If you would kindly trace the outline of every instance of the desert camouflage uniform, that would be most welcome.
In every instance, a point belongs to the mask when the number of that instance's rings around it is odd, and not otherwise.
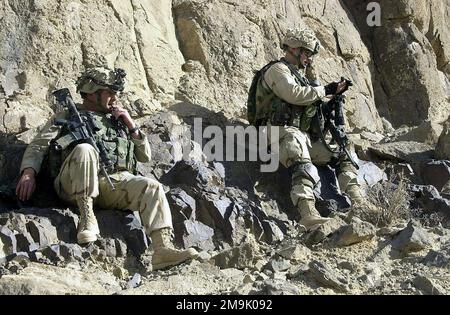
[[[68,151],[58,174],[54,181],[55,190],[61,199],[76,205],[76,197],[80,195],[86,195],[94,198],[94,203],[102,208],[127,209],[139,212],[146,231],[149,235],[152,231],[172,226],[171,212],[161,184],[149,178],[133,175],[130,170],[119,169],[109,175],[116,189],[111,189],[105,177],[99,171],[99,155],[92,145],[84,143],[76,145],[73,149]],[[61,127],[54,124],[55,120],[66,116],[66,111],[55,115],[45,126],[26,150],[21,165],[21,171],[29,167],[33,168],[38,174],[45,155],[48,151],[51,140],[58,136]],[[146,135],[141,132],[141,139],[133,139],[129,135],[127,141],[131,141],[136,160],[140,162],[148,162],[151,158],[151,150]],[[106,124],[101,130],[111,129],[110,120],[111,114],[94,113],[101,118],[96,121]],[[78,105],[81,114],[83,105]]]
[[[153,270],[173,266],[199,255],[193,247],[182,251],[174,248],[172,240],[172,221],[170,209],[162,186],[159,182],[145,177],[132,175],[135,173],[137,161],[148,162],[151,158],[151,150],[146,136],[135,127],[128,131],[130,119],[125,116],[117,118],[110,112],[104,113],[107,105],[114,106],[116,100],[111,97],[105,99],[103,95],[113,95],[124,90],[126,72],[121,68],[111,69],[99,67],[87,69],[77,80],[77,90],[85,100],[91,95],[96,95],[97,104],[93,104],[91,99],[78,106],[80,116],[88,116],[95,121],[95,143],[102,143],[105,153],[114,166],[112,171],[108,166],[110,179],[114,186],[113,190],[103,172],[99,174],[100,166],[99,152],[90,144],[75,142],[83,138],[65,122],[61,128],[56,120],[62,118],[67,118],[68,110],[56,115],[47,123],[39,134],[28,147],[24,155],[20,172],[29,167],[39,172],[45,156],[48,151],[48,164],[49,175],[55,178],[54,187],[61,199],[77,205],[80,212],[77,237],[78,243],[84,244],[96,241],[100,232],[94,212],[94,203],[103,208],[127,209],[138,211],[147,234],[151,238],[153,247],[152,264]],[[98,108],[103,110],[88,110],[85,104],[89,104],[90,108]],[[139,137],[135,137],[138,130]]]
[[[280,163],[287,168],[293,167],[291,198],[294,205],[298,205],[299,201],[304,199],[315,200],[313,190],[320,180],[316,168],[312,166],[312,163],[319,165],[325,165],[331,161],[333,157],[332,153],[324,145],[321,140],[311,143],[310,135],[296,127],[292,126],[280,126],[279,133],[280,142],[279,145],[279,153]],[[288,103],[293,105],[305,107],[314,103],[325,96],[325,90],[323,86],[314,87],[301,85],[288,67],[282,62],[278,62],[269,68],[265,73],[261,82],[263,88],[270,90],[278,97]],[[339,165],[337,170],[338,174],[338,179],[341,191],[346,192],[351,185],[358,185],[357,178],[357,172],[355,168],[348,159],[344,159]],[[299,171],[298,165],[310,165],[306,170],[309,176],[305,177],[305,172]]]

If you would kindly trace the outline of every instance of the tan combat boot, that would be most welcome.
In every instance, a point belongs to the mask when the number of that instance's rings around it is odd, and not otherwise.
[[[304,199],[299,201],[298,206],[300,212],[301,218],[299,224],[305,226],[306,230],[310,230],[314,226],[323,224],[332,219],[323,217],[322,217],[315,207],[315,201],[308,199]]]
[[[76,201],[79,208],[80,214],[80,218],[78,226],[77,240],[79,244],[83,244],[93,242],[97,240],[97,237],[100,233],[98,225],[93,209],[93,198],[85,195],[80,195],[82,196],[77,196]]]
[[[150,236],[154,249],[154,253],[152,259],[152,264],[153,270],[156,270],[168,267],[177,265],[189,259],[194,258],[198,256],[198,252],[194,249],[190,248],[186,250],[178,250],[174,248],[171,239],[171,228],[164,228],[159,230],[153,231]]]
[[[361,189],[359,185],[348,185],[346,190],[345,192],[349,197],[351,201],[353,206],[362,204],[366,201],[364,197],[363,197],[361,193]]]
[[[366,211],[375,212],[379,212],[379,208],[374,204],[367,198],[364,198],[361,192],[361,189],[359,185],[349,185],[347,188],[345,193],[348,195],[351,200],[352,204],[352,208],[362,208],[366,210]]]

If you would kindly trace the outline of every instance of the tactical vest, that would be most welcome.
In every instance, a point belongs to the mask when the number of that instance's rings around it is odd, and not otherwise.
[[[274,126],[294,126],[303,131],[309,131],[311,126],[311,122],[316,113],[316,103],[308,106],[299,106],[290,104],[277,96],[269,87],[265,87],[263,83],[265,73],[269,68],[268,66],[260,77],[257,85],[256,96],[256,119],[262,121],[269,122]],[[296,83],[302,86],[306,86],[310,85],[308,80],[300,75],[300,73],[285,60],[281,59],[279,62],[284,63],[290,70],[295,79]]]
[[[113,163],[113,169],[109,170],[109,174],[119,171],[127,170],[135,174],[137,162],[134,153],[134,144],[131,140],[128,130],[121,121],[115,119],[112,114],[106,114],[94,112],[89,112],[94,119],[99,129],[95,132],[94,137],[96,143],[102,142],[106,150],[107,156]],[[48,166],[51,177],[56,177],[59,172],[63,162],[68,156],[76,145],[83,142],[76,138],[78,137],[72,133],[63,125],[59,134],[52,142],[59,146],[58,151],[54,146],[50,146],[48,161]],[[88,112],[80,109],[80,115],[83,116]]]

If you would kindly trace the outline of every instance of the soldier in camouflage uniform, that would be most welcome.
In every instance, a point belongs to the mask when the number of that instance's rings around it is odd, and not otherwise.
[[[316,209],[313,191],[320,181],[317,169],[313,164],[324,165],[332,161],[333,155],[313,133],[307,124],[303,126],[303,116],[316,108],[314,104],[326,96],[330,97],[347,89],[346,82],[334,82],[326,86],[321,86],[307,79],[304,74],[312,63],[313,57],[320,50],[320,43],[312,31],[308,29],[289,30],[282,44],[285,54],[284,58],[265,67],[257,86],[256,95],[256,120],[263,125],[279,126],[279,152],[280,162],[286,167],[292,169],[292,185],[291,196],[292,202],[298,207],[301,217],[300,224],[308,229],[326,222],[330,219],[322,217]],[[346,156],[340,156],[340,162],[337,167],[338,179],[341,191],[346,193],[355,204],[364,202],[357,179],[357,171]],[[295,113],[302,118],[296,120],[291,116]]]
[[[21,164],[21,177],[16,189],[19,199],[24,201],[29,199],[34,191],[36,174],[41,170],[41,165],[53,139],[63,148],[60,157],[62,165],[52,166],[55,174],[54,188],[61,199],[78,206],[80,213],[77,238],[79,244],[83,244],[95,241],[100,232],[93,209],[94,204],[102,208],[129,209],[140,213],[142,223],[154,246],[154,253],[152,263],[154,270],[178,264],[197,255],[195,249],[178,250],[173,247],[171,239],[172,231],[172,223],[171,212],[162,185],[156,181],[145,177],[133,175],[136,171],[136,161],[147,162],[151,160],[151,150],[145,134],[140,131],[126,109],[122,108],[115,95],[123,90],[125,73],[122,69],[90,68],[77,80],[77,91],[82,95],[83,103],[77,105],[80,115],[91,114],[101,129],[95,134],[96,141],[102,141],[110,159],[114,164],[114,171],[109,174],[115,189],[110,186],[106,177],[99,172],[99,154],[91,144],[74,142],[69,133],[54,122],[60,118],[66,118],[67,111],[56,114],[43,128],[39,134],[27,148]]]

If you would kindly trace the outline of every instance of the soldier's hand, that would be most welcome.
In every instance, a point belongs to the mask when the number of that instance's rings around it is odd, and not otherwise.
[[[128,111],[121,106],[113,106],[112,109],[111,113],[113,114],[116,119],[122,119],[122,120],[129,129],[134,128],[135,126],[135,124]]]
[[[23,172],[21,177],[16,187],[16,194],[21,201],[28,201],[34,192],[36,187],[35,171],[31,168],[26,168]]]
[[[344,92],[348,89],[347,83],[344,79],[344,81],[340,81],[337,86],[337,89],[335,94],[340,94]]]
[[[347,89],[348,91],[347,82],[343,81],[342,81],[338,83],[336,91],[336,94],[340,94],[346,91]]]

